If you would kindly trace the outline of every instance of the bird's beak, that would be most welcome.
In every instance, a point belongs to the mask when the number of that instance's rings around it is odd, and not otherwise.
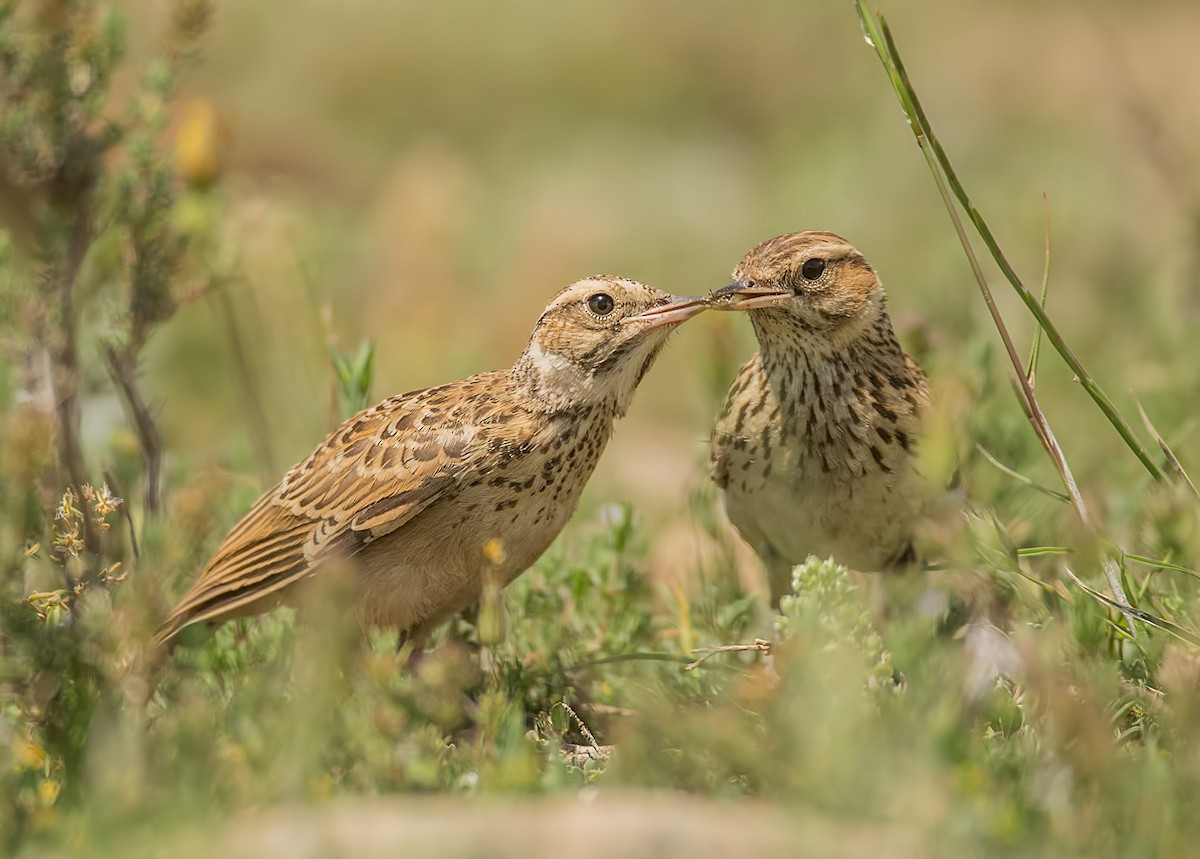
[[[708,296],[681,296],[673,298],[664,304],[652,308],[634,316],[627,317],[626,322],[641,322],[643,330],[680,323],[702,312],[710,307],[710,302]]]
[[[792,292],[785,288],[755,284],[747,278],[742,278],[710,293],[708,306],[718,310],[743,311],[772,306],[792,296]]]

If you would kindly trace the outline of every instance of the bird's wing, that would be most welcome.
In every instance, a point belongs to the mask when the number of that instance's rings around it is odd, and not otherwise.
[[[740,369],[726,396],[724,403],[715,421],[710,440],[709,472],[711,478],[719,488],[725,489],[729,480],[730,462],[731,456],[737,449],[738,441],[745,438],[744,426],[747,390],[757,382],[762,384],[759,357],[757,353],[740,368]]]
[[[754,411],[767,387],[761,364],[761,353],[756,353],[740,369],[728,392],[721,410],[715,422],[710,442],[709,476],[721,490],[722,503],[728,519],[742,538],[763,561],[767,569],[772,605],[776,607],[781,596],[790,592],[792,566],[785,554],[775,546],[762,528],[753,497],[731,485],[732,479],[748,461],[746,420]]]
[[[207,567],[161,627],[156,640],[166,642],[185,626],[197,622],[255,613],[271,606],[285,588],[308,575],[323,561],[353,556],[367,544],[400,528],[432,503],[482,473],[529,449],[534,431],[525,412],[502,404],[506,374],[493,372],[437,388],[407,393],[384,401],[350,418],[326,438],[310,457],[291,469],[279,484],[260,499],[225,538]]]
[[[908,354],[904,352],[903,356],[906,368],[911,376],[915,381],[916,385],[923,395],[928,396],[929,381],[927,375],[921,366]]]

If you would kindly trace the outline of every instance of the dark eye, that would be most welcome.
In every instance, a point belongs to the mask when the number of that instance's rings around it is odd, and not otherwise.
[[[801,273],[804,279],[810,281],[814,281],[820,278],[825,269],[825,261],[820,258],[810,258],[804,262],[801,269]]]
[[[594,314],[601,317],[607,316],[613,311],[615,304],[611,296],[605,293],[596,293],[587,300],[588,309]]]

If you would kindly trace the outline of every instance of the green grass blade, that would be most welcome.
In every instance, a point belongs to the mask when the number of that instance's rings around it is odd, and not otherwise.
[[[1200,634],[1139,608],[1124,607],[1108,596],[1092,588],[1082,581],[1070,568],[1064,568],[1068,575],[1075,584],[1095,599],[1105,605],[1132,616],[1151,626],[1160,629],[1193,646],[1200,646]],[[1128,635],[1129,630],[1121,629],[1122,634]]]
[[[1195,578],[1200,579],[1200,571],[1169,562],[1131,553],[1122,553],[1125,559],[1139,564],[1167,571],[1179,572]],[[1075,550],[1069,547],[1055,546],[1042,546],[1038,547],[1026,547],[1017,549],[1017,556],[1022,557],[1033,557],[1072,554]]]
[[[1070,348],[1048,315],[1011,266],[987,224],[970,199],[959,179],[944,149],[934,134],[906,71],[886,22],[881,15],[878,27],[865,7],[864,0],[856,0],[856,5],[868,39],[883,62],[919,143],[923,139],[927,142],[953,193],[969,218],[1005,277],[1034,317],[1048,339],[1079,380],[1081,385],[1151,475],[1157,480],[1165,480],[1167,476],[1138,439],[1131,427]]]
[[[981,445],[976,443],[976,449],[994,466],[1003,473],[1022,483],[1059,501],[1070,503],[1071,499],[1067,494],[1050,488],[1018,472],[1002,463]]]
[[[1164,473],[1150,457],[1119,413],[1083,368],[1044,312],[1008,263],[986,224],[971,202],[932,130],[906,72],[885,20],[881,16],[878,23],[866,8],[863,0],[856,0],[856,7],[866,39],[876,52],[887,73],[912,129],[954,226],[990,314],[1016,373],[1019,397],[1040,440],[1058,469],[1073,505],[1086,528],[1095,528],[1064,455],[1037,400],[959,217],[947,187],[947,181],[997,263],[1057,349],[1130,447],[1156,479],[1164,480]],[[1118,605],[1129,606],[1129,599],[1121,581],[1119,565],[1114,558],[1107,556],[1101,559],[1102,568]],[[1130,635],[1134,634],[1134,616],[1126,612]]]
[[[1045,253],[1039,305],[1044,309],[1047,301],[1050,265],[1051,259],[1051,235],[1049,223],[1049,208],[1046,196],[1043,192],[1044,214],[1044,239]],[[1043,333],[1042,328],[1037,326],[1034,333],[1034,337],[1027,366],[1027,378],[1031,387],[1035,386],[1036,375]]]
[[[1141,402],[1135,397],[1135,403],[1145,428],[1158,445],[1172,471],[1178,479],[1182,481],[1189,487],[1193,494],[1200,497],[1200,493],[1185,470],[1169,444],[1157,429],[1150,419]]]
[[[1058,555],[1071,554],[1073,550],[1068,547],[1048,546],[1043,547],[1030,547],[1020,548],[1016,551],[1019,557],[1034,557],[1050,555]]]
[[[1124,557],[1128,560],[1140,564],[1164,570],[1179,572],[1200,579],[1200,572],[1190,568],[1164,561],[1129,553],[1125,553]]]

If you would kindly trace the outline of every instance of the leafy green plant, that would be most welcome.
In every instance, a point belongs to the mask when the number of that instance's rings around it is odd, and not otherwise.
[[[126,410],[142,460],[138,513],[152,519],[162,513],[164,448],[151,409],[138,381],[138,361],[151,335],[185,299],[179,284],[204,275],[188,261],[190,238],[173,220],[181,190],[161,145],[180,68],[192,54],[209,17],[206,3],[186,0],[176,4],[161,55],[148,65],[134,96],[117,106],[109,96],[125,53],[122,17],[90,2],[7,3],[0,7],[0,181],[4,193],[3,288],[6,357],[24,370],[19,385],[25,395],[5,441],[25,463],[0,477],[0,494],[25,515],[2,522],[4,623],[0,654],[5,679],[0,700],[17,753],[16,784],[0,810],[8,839],[46,824],[58,803],[82,800],[84,759],[93,716],[125,698],[118,685],[129,654],[128,629],[120,629],[110,607],[114,587],[136,568],[137,545],[134,518],[87,459],[81,425],[81,399],[105,374]],[[58,570],[56,587],[44,587],[46,556]],[[39,454],[43,438],[55,439],[54,458]],[[128,528],[109,530],[115,513]]]
[[[330,356],[335,376],[342,416],[348,417],[371,404],[371,389],[374,373],[374,364],[376,352],[376,345],[372,340],[361,344],[355,353],[342,353],[334,350]]]

